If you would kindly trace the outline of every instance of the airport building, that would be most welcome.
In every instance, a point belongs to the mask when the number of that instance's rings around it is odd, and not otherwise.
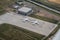
[[[28,15],[32,14],[33,10],[31,8],[25,7],[20,8],[18,9],[18,13],[24,15]]]

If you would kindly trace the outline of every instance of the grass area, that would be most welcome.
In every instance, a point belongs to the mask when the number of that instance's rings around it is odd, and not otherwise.
[[[32,32],[27,30],[16,26],[4,23],[5,24],[1,24],[0,27],[0,39],[3,40],[1,39],[8,40],[40,40],[45,36]]]
[[[46,21],[57,24],[59,22],[56,20],[52,19],[40,16],[33,14],[28,16],[32,17],[42,20]]]
[[[3,6],[0,6],[0,15],[4,14],[5,10],[1,7]]]
[[[7,7],[9,7],[13,4],[14,4],[15,1],[18,1],[16,0],[0,0],[0,15],[4,14],[6,11]]]
[[[0,15],[4,14],[5,11],[2,11],[1,9],[0,14]]]

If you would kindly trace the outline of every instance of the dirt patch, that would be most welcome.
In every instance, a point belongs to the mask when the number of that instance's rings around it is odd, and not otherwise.
[[[60,4],[60,0],[48,0],[48,1]]]
[[[37,15],[49,18],[57,20],[60,20],[60,17],[50,13],[44,10],[40,10],[40,12],[35,15]]]

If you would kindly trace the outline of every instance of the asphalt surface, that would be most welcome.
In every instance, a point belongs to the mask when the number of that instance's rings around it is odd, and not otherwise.
[[[18,27],[22,27],[23,28],[37,33],[40,34],[47,36],[58,26],[55,24],[44,21],[33,18],[26,16],[25,16],[11,12],[12,13],[7,13],[3,15],[0,16],[0,24],[5,23],[6,23],[18,26]],[[36,20],[40,23],[38,24],[32,24],[32,20],[33,21]],[[25,19],[26,17],[31,21],[23,21],[24,17]]]

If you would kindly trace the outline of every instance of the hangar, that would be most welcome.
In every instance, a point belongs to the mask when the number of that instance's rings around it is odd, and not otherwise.
[[[25,7],[20,8],[18,9],[18,13],[24,15],[28,15],[32,14],[33,10],[31,8]]]

